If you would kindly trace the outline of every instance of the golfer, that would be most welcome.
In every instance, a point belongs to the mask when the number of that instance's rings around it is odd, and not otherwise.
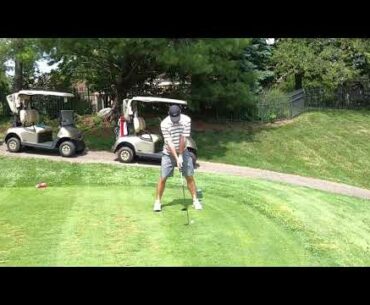
[[[194,174],[194,166],[192,160],[186,147],[186,141],[187,137],[190,137],[191,127],[191,119],[187,115],[181,114],[181,108],[177,105],[172,105],[169,109],[169,114],[161,123],[161,129],[164,139],[163,155],[161,161],[161,176],[157,184],[156,197],[153,210],[157,212],[161,211],[161,199],[164,191],[167,178],[173,175],[175,165],[181,170],[183,175],[186,179],[188,188],[192,196],[193,202],[193,207],[197,210],[201,210],[202,206],[197,198],[195,181],[193,176]]]

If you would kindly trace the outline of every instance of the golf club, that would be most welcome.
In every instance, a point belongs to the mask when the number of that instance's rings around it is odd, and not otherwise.
[[[187,214],[187,225],[191,225],[190,224],[189,218],[188,207],[185,202],[185,190],[184,181],[182,173],[182,169],[180,169],[180,177],[182,185],[183,195],[183,199],[184,209],[186,210]]]

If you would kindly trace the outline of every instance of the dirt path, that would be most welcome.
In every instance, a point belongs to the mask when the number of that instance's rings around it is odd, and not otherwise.
[[[314,178],[304,177],[297,175],[287,174],[260,169],[209,162],[204,161],[200,161],[196,171],[199,172],[225,174],[255,178],[288,183],[290,184],[308,187],[333,193],[352,196],[365,199],[370,199],[370,190],[347,185]],[[142,161],[139,163],[123,164],[119,162],[114,154],[106,151],[89,151],[83,155],[72,158],[62,158],[56,153],[29,150],[26,152],[21,152],[16,154],[7,152],[6,145],[0,145],[0,156],[6,156],[30,158],[36,158],[47,159],[57,161],[64,161],[74,163],[101,163],[122,166],[137,166],[157,168],[159,167],[159,163],[147,162]]]

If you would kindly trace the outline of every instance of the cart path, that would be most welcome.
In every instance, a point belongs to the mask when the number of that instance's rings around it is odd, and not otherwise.
[[[370,190],[344,184],[313,178],[296,175],[277,172],[261,169],[203,161],[199,161],[196,172],[226,174],[230,175],[255,178],[268,180],[287,183],[316,189],[333,193],[352,196],[364,199],[370,199]],[[115,154],[107,151],[89,151],[82,155],[71,158],[63,158],[56,153],[51,152],[27,150],[27,152],[11,153],[7,151],[6,145],[0,143],[0,156],[18,157],[27,158],[37,158],[74,163],[98,163],[109,164],[119,166],[135,166],[159,168],[159,163],[141,161],[137,163],[124,164],[118,161]]]

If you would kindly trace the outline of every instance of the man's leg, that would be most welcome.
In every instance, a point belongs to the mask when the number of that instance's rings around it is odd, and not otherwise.
[[[161,210],[161,198],[162,198],[165,187],[166,181],[167,178],[165,176],[164,178],[160,177],[157,184],[156,193],[156,199],[155,201],[153,210],[156,212],[162,211]]]
[[[156,191],[156,199],[155,201],[153,210],[158,212],[161,211],[161,200],[164,192],[166,181],[169,176],[173,175],[174,165],[174,163],[168,155],[164,155],[162,156],[161,165],[161,175],[158,181]]]
[[[158,200],[160,202],[163,195],[163,193],[164,191],[167,178],[164,178],[160,177],[158,181],[156,192],[156,200]]]
[[[185,150],[183,156],[183,161],[184,159],[183,166],[183,173],[186,178],[187,182],[187,185],[192,197],[193,201],[193,206],[198,210],[202,209],[201,203],[199,201],[197,197],[195,180],[194,179],[193,174],[194,176],[194,169],[192,160],[187,150]]]
[[[193,205],[196,210],[201,210],[202,208],[202,206],[200,202],[197,197],[195,181],[193,176],[186,176],[187,184],[189,190],[192,196],[193,201]]]
[[[196,188],[195,181],[193,176],[186,176],[187,184],[187,186],[191,194],[193,201],[197,199]]]

